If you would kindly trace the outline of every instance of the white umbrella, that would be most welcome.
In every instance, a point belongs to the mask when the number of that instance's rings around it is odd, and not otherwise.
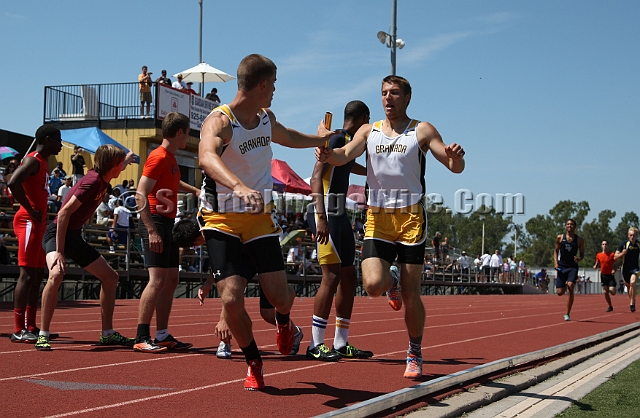
[[[203,62],[196,66],[175,74],[174,78],[181,74],[184,82],[198,82],[202,83],[209,82],[225,82],[236,78],[222,71],[211,66]]]

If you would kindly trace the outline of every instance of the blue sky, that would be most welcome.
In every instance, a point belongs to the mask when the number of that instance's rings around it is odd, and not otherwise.
[[[594,219],[602,209],[614,209],[620,217],[626,211],[640,212],[638,157],[640,149],[640,1],[456,1],[398,0],[397,32],[407,45],[397,52],[397,73],[411,81],[414,94],[407,113],[413,118],[429,121],[440,131],[445,143],[458,142],[466,148],[467,169],[458,176],[450,173],[428,156],[427,192],[443,195],[445,204],[452,207],[455,190],[470,189],[474,194],[521,193],[526,197],[526,214],[514,218],[519,223],[548,210],[561,199],[587,200],[592,208],[587,220]],[[147,65],[156,77],[162,68],[173,74],[197,64],[199,8],[197,0],[169,0],[92,2],[73,0],[55,2],[35,0],[27,2],[5,2],[0,13],[0,69],[4,78],[0,91],[0,129],[32,135],[42,122],[44,86],[135,81],[142,65]],[[392,0],[275,1],[258,3],[244,0],[223,3],[204,0],[203,61],[234,75],[239,61],[249,53],[262,53],[278,65],[278,80],[272,109],[284,126],[313,133],[326,110],[334,112],[334,127],[341,126],[344,104],[358,98],[369,105],[373,120],[383,118],[379,81],[390,72],[390,50],[377,41],[377,31],[390,31]],[[310,177],[314,161],[312,150],[288,150],[274,144],[274,157],[285,160],[303,177]],[[223,101],[232,100],[236,89],[234,81],[222,84],[206,84],[205,92],[216,86]],[[363,184],[363,180],[353,177],[352,183]]]

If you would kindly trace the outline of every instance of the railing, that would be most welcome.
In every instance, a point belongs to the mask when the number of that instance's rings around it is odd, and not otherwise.
[[[56,122],[68,120],[104,120],[141,119],[140,109],[139,82],[125,83],[97,84],[54,86],[45,86],[44,122]],[[156,89],[154,84],[151,89],[152,96],[151,115],[155,115],[155,105]],[[144,111],[146,115],[146,103]]]

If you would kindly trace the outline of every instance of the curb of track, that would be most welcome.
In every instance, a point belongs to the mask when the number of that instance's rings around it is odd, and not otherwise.
[[[473,400],[462,405],[454,411],[449,410],[447,416],[456,416],[496,401],[512,393],[525,389],[575,365],[596,354],[603,352],[640,334],[640,323],[635,323],[626,326],[556,346],[520,355],[498,360],[445,376],[380,396],[343,408],[320,415],[315,418],[342,417],[366,417],[387,410],[391,412],[393,408],[439,391],[458,386],[472,380],[501,371],[508,370],[518,366],[595,344],[599,345],[575,354],[570,360],[557,360],[555,365],[545,372],[528,377],[516,385],[509,385],[489,395],[481,394]]]

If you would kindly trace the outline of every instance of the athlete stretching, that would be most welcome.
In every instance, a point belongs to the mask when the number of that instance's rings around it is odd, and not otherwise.
[[[315,150],[319,160],[334,165],[343,165],[367,151],[368,210],[362,256],[363,285],[370,296],[379,296],[388,291],[397,292],[389,272],[392,262],[397,258],[400,268],[401,297],[394,308],[400,309],[403,302],[405,307],[405,322],[409,336],[409,345],[404,376],[409,379],[422,377],[422,355],[421,348],[425,317],[424,306],[420,297],[420,282],[427,234],[426,225],[426,215],[423,199],[426,187],[424,179],[426,152],[431,151],[436,159],[454,173],[463,172],[465,165],[463,148],[457,144],[445,145],[438,131],[429,122],[419,122],[408,117],[406,111],[411,99],[411,86],[407,80],[398,76],[387,76],[382,82],[382,103],[386,118],[373,124],[364,124],[352,140],[342,148],[333,150],[322,148]],[[325,131],[321,124],[320,131]]]

